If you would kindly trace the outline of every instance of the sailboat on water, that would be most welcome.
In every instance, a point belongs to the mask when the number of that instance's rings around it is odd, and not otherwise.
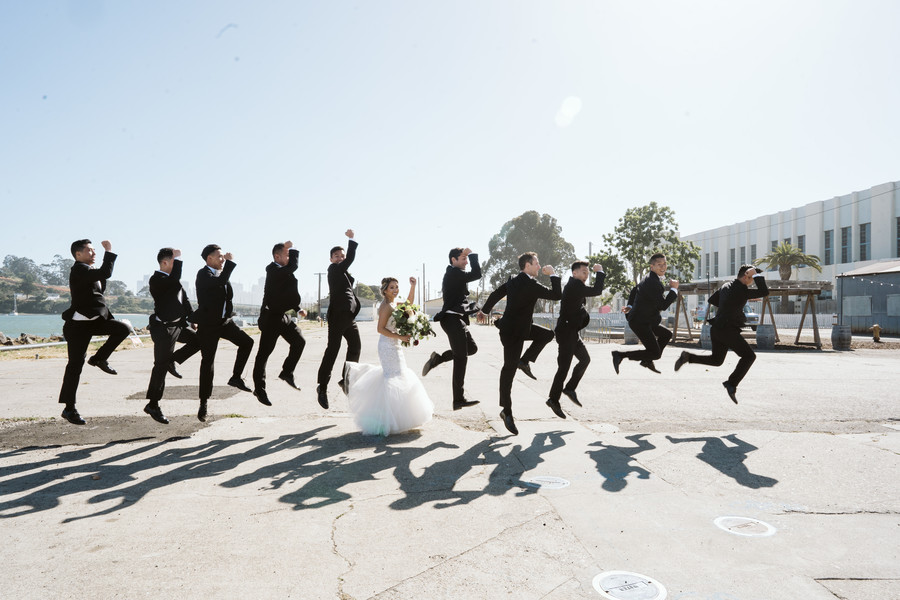
[[[12,312],[9,313],[9,316],[16,316],[18,315],[17,310],[17,294],[13,293],[13,298],[14,304]]]

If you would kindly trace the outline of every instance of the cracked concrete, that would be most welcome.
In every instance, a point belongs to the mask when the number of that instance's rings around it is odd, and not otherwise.
[[[889,351],[761,353],[734,406],[720,389],[734,356],[719,371],[689,365],[673,374],[674,351],[659,361],[661,376],[626,363],[618,377],[611,370],[608,345],[588,345],[593,361],[578,391],[584,407],[563,403],[568,419],[555,418],[543,404],[556,363],[552,344],[533,368],[539,381],[517,378],[513,393],[520,436],[509,436],[498,418],[496,387],[502,352],[494,329],[474,327],[479,353],[469,362],[468,393],[483,403],[459,412],[450,410],[450,366],[437,367],[424,382],[438,409],[434,420],[421,430],[384,439],[355,433],[345,399],[333,385],[331,411],[322,411],[315,402],[313,378],[324,347],[324,330],[312,331],[296,376],[302,392],[271,383],[272,408],[227,388],[211,405],[212,421],[200,425],[189,391],[196,383],[197,363],[183,365],[184,382],[162,404],[173,424],[162,427],[140,413],[153,350],[139,349],[112,356],[118,377],[87,369],[79,407],[90,423],[82,429],[60,422],[55,397],[64,366],[63,360],[0,362],[0,435],[0,555],[6,567],[3,595],[18,598],[209,597],[384,599],[417,598],[599,598],[591,579],[604,570],[628,570],[654,577],[678,600],[859,600],[895,597],[900,579],[900,459],[898,356]],[[719,516],[747,516],[771,524],[777,533],[767,538],[739,537],[713,525]],[[535,476],[562,476],[571,485],[557,490],[533,487],[526,481]],[[362,325],[363,361],[376,362],[374,331]],[[406,352],[410,365],[417,368],[442,338]],[[859,381],[888,392],[874,396],[859,391]],[[235,352],[223,344],[218,361],[226,365]],[[280,344],[269,363],[277,366],[286,349]]]

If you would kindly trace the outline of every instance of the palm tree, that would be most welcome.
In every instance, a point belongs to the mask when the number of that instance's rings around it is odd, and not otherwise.
[[[777,246],[768,254],[754,261],[754,265],[766,264],[771,267],[778,267],[780,280],[790,280],[792,268],[796,266],[799,270],[802,266],[811,267],[821,274],[822,270],[818,256],[804,253],[801,249],[786,242],[784,242]],[[782,312],[789,312],[793,309],[788,308],[788,293],[783,293],[781,307]]]
[[[791,274],[792,267],[811,267],[821,274],[822,270],[819,257],[815,255],[806,254],[799,248],[789,243],[785,242],[779,245],[768,254],[754,261],[754,265],[766,264],[771,267],[777,267],[779,272],[780,279],[789,281]]]

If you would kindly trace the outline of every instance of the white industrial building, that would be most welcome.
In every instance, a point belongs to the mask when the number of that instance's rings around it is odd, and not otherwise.
[[[701,256],[692,275],[695,281],[717,281],[733,279],[742,263],[748,263],[765,255],[779,243],[788,242],[809,254],[818,255],[823,270],[821,274],[808,267],[794,269],[791,279],[834,281],[836,276],[872,264],[900,257],[900,182],[888,182],[865,190],[811,203],[754,219],[680,237],[685,241],[692,241],[701,248]],[[767,279],[779,279],[777,269],[766,273]]]

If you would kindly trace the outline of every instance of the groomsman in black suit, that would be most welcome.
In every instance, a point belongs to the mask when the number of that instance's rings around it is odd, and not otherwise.
[[[507,297],[507,304],[503,315],[497,322],[504,351],[504,362],[500,373],[499,388],[501,411],[500,416],[508,430],[515,435],[519,434],[513,418],[511,391],[516,368],[535,380],[528,363],[535,361],[543,348],[553,339],[554,335],[550,329],[535,325],[532,321],[535,303],[538,299],[559,300],[562,296],[560,280],[552,266],[541,267],[536,252],[527,252],[518,257],[518,264],[521,271],[516,277],[511,278],[491,294],[481,312],[489,315],[494,305],[503,297]],[[542,285],[535,278],[541,272],[551,276],[551,288]],[[527,339],[533,341],[523,355],[522,350]]]
[[[200,344],[201,359],[199,389],[200,405],[197,416],[200,421],[205,421],[207,414],[207,402],[212,393],[214,372],[214,363],[219,339],[223,338],[236,345],[238,349],[231,377],[227,384],[243,391],[251,391],[245,384],[241,376],[248,360],[254,343],[252,339],[233,322],[233,291],[230,281],[230,275],[236,266],[231,253],[223,253],[219,245],[209,244],[203,250],[201,255],[207,264],[197,272],[196,285],[198,307],[192,316],[192,321],[198,324],[197,334]]]
[[[96,253],[89,238],[71,243],[71,252],[75,261],[70,271],[69,285],[72,305],[61,315],[64,320],[63,334],[67,343],[68,360],[59,396],[59,402],[65,405],[61,416],[73,424],[80,425],[86,423],[75,407],[77,390],[88,346],[93,335],[107,335],[108,339],[87,362],[112,375],[118,374],[106,361],[118,345],[129,335],[130,329],[127,325],[115,319],[106,306],[103,294],[108,279],[112,276],[116,255],[111,250],[111,243],[105,240],[100,243],[105,250],[101,267],[93,269]]]
[[[559,404],[561,394],[566,394],[576,405],[582,406],[577,397],[576,389],[591,360],[588,352],[578,333],[589,324],[590,317],[585,307],[587,297],[594,297],[602,294],[605,277],[601,264],[594,265],[595,280],[593,287],[587,287],[586,283],[590,276],[589,263],[584,261],[577,261],[572,264],[572,274],[563,290],[558,321],[555,330],[555,335],[558,346],[558,369],[551,387],[547,404],[558,417],[566,418]],[[563,386],[574,356],[578,361],[567,384]]]
[[[349,229],[345,233],[349,239],[346,254],[343,247],[335,246],[330,251],[330,264],[327,270],[327,276],[330,298],[327,314],[328,334],[327,346],[318,371],[317,380],[317,393],[319,405],[328,409],[327,386],[330,380],[335,360],[339,352],[342,338],[347,341],[347,350],[345,362],[358,362],[361,350],[361,343],[355,318],[360,310],[360,304],[353,288],[355,280],[348,271],[355,258],[357,243],[354,239],[354,231]],[[339,383],[343,390],[345,383],[343,379]]]
[[[710,334],[712,345],[712,355],[699,355],[684,351],[676,361],[674,368],[676,372],[686,363],[695,363],[713,366],[721,366],[729,349],[741,357],[733,372],[723,384],[731,400],[737,405],[736,389],[756,359],[756,355],[741,334],[741,330],[746,324],[746,319],[743,309],[748,300],[768,296],[768,290],[764,275],[753,266],[746,264],[740,267],[736,279],[725,284],[710,297],[709,303],[718,308],[715,318],[711,319]],[[750,290],[748,286],[756,282],[756,290]]]
[[[306,343],[302,334],[286,311],[295,310],[302,319],[308,313],[300,308],[301,298],[298,291],[296,278],[294,274],[298,267],[299,250],[294,249],[291,241],[275,244],[272,251],[273,261],[266,268],[266,277],[263,301],[258,321],[260,332],[260,339],[253,372],[254,392],[259,402],[268,406],[272,405],[266,393],[266,365],[279,337],[283,337],[289,344],[289,353],[283,364],[279,377],[292,387],[297,388],[294,378],[294,370],[299,361]]]
[[[442,283],[442,291],[443,305],[441,311],[434,316],[434,320],[439,322],[449,341],[450,349],[440,354],[433,352],[421,371],[424,377],[435,366],[453,360],[452,383],[453,411],[479,403],[465,398],[464,383],[468,357],[476,353],[478,348],[469,330],[469,315],[478,310],[467,301],[469,293],[467,283],[481,279],[481,269],[477,255],[468,248],[452,248],[449,253],[449,265],[446,270]],[[465,272],[466,267],[471,261],[471,271]]]
[[[164,424],[169,423],[158,405],[164,393],[166,372],[177,378],[182,378],[174,366],[176,362],[181,364],[200,350],[199,340],[194,330],[197,326],[186,323],[193,310],[180,281],[183,267],[180,250],[168,247],[159,250],[157,257],[159,268],[149,279],[149,290],[154,302],[154,311],[149,320],[149,328],[154,347],[154,363],[146,396],[149,401],[143,410],[155,420]],[[176,341],[184,345],[175,352]]]
[[[678,280],[670,280],[668,293],[665,292],[662,281],[668,267],[665,255],[658,252],[650,258],[650,273],[632,290],[626,310],[626,320],[645,348],[644,350],[626,352],[612,351],[613,366],[618,375],[621,362],[626,358],[635,361],[654,372],[659,373],[653,362],[660,358],[665,347],[673,337],[671,331],[660,325],[661,319],[660,311],[666,310],[677,297]]]

